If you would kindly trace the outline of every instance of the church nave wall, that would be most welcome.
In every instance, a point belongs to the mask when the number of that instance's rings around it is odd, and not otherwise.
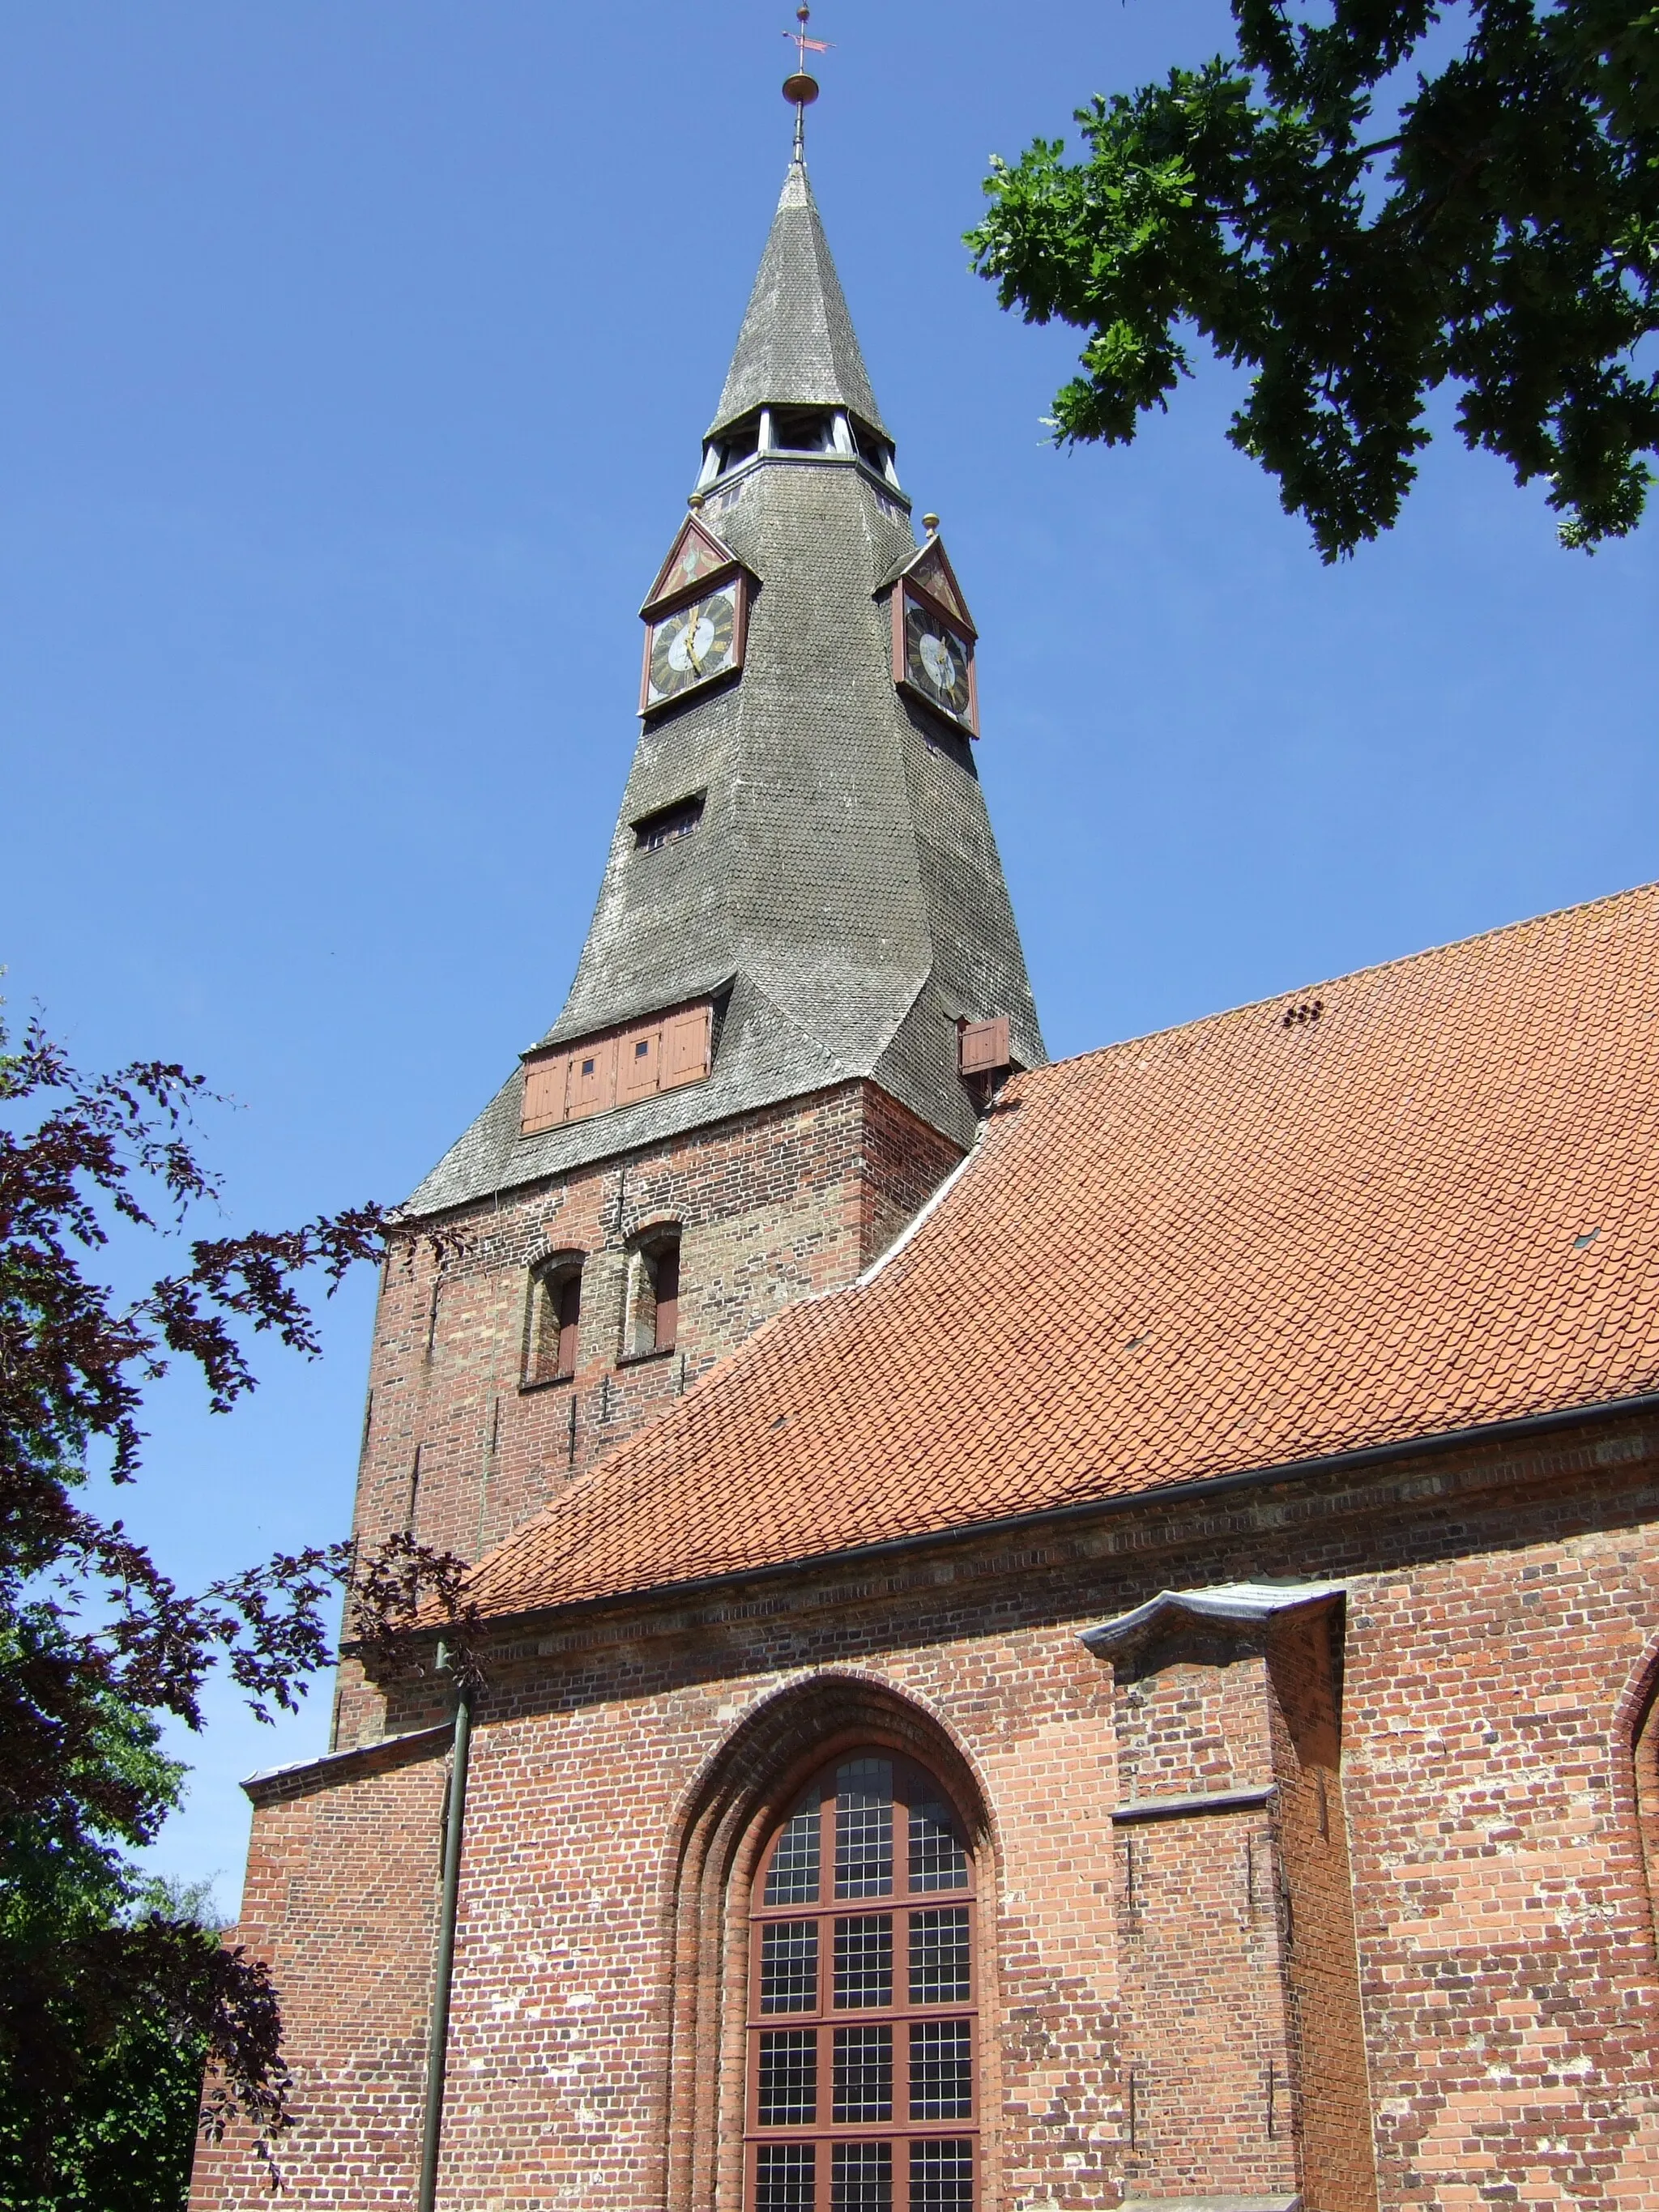
[[[1070,2212],[1191,2192],[1201,2176],[1311,2212],[1364,2212],[1368,2122],[1381,2212],[1562,2204],[1632,2212],[1659,2200],[1659,1977],[1638,1821],[1633,1741],[1659,1654],[1658,1453],[1629,1422],[1563,1437],[1132,1510],[772,1578],[715,1593],[501,1626],[474,1735],[444,2141],[444,2212],[543,2212],[578,2204],[632,2212],[738,2212],[732,2118],[748,1849],[815,1735],[901,1741],[981,1805],[982,2203],[986,2212]],[[371,1786],[418,1794],[409,1820],[376,1807],[386,1862],[302,1900],[300,1881],[351,1827],[323,1770],[258,1814],[247,1933],[286,1976],[310,2108],[289,2157],[298,2203],[377,2203],[337,2193],[370,2081],[404,2077],[436,1876],[442,1753]],[[1185,1648],[1122,1668],[1079,1639],[1158,1594],[1258,1578],[1341,1585],[1324,1657],[1284,1630],[1218,1653]],[[1140,1822],[1114,1817],[1187,1784],[1196,1797],[1261,1789],[1261,1802]],[[198,2206],[240,2203],[228,2164],[206,2160]],[[358,2070],[319,2075],[311,2011]],[[393,1702],[394,1728],[433,1721],[428,1691]]]

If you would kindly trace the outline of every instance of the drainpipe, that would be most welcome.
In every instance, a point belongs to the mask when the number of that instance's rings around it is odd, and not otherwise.
[[[450,1779],[445,1828],[440,1918],[428,2037],[416,2212],[434,2212],[445,2085],[445,2075],[474,1686],[468,1678],[458,1686]],[[448,1646],[439,1646],[438,1668],[447,1669],[453,1662]]]

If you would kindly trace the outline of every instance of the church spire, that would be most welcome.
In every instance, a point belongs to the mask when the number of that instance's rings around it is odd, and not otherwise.
[[[919,544],[803,161],[791,161],[691,501],[644,596],[640,733],[591,927],[563,1011],[514,1077],[410,1202],[416,1212],[450,1206],[849,1084],[871,1084],[959,1149],[973,1139],[976,1097],[961,1078],[959,1024],[1006,1022],[1008,1057],[1029,1067],[1045,1057],[1024,963],[978,777],[975,625],[936,532]]]
[[[798,151],[789,167],[709,436],[713,440],[762,407],[799,405],[842,407],[876,432],[884,430],[802,158]]]

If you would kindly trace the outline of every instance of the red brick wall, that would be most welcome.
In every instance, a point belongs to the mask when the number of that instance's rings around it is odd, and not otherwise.
[[[1567,1468],[1557,1490],[1507,1527],[1489,1518],[1475,1545],[1369,1581],[1351,1600],[1345,1776],[1383,2202],[1413,2205],[1564,2204],[1626,2212],[1659,2203],[1655,2087],[1659,2070],[1653,1942],[1637,1822],[1626,1705],[1630,1685],[1648,1670],[1659,1628],[1659,1581],[1650,1494],[1635,1502],[1629,1522],[1593,1515]]]
[[[1261,1813],[1214,1813],[1124,1827],[1118,1835],[1122,1906],[1119,1917],[1123,2053],[1122,2175],[1125,2185],[1150,2195],[1290,2195],[1297,2186],[1297,2161],[1289,2062],[1290,2045],[1275,1906],[1271,1829]],[[1134,2130],[1129,2141],[1128,2076],[1134,2075]]]
[[[955,1146],[872,1085],[860,1083],[723,1125],[434,1222],[386,1267],[377,1315],[354,1530],[370,1543],[411,1522],[422,1540],[471,1559],[479,1558],[767,1318],[796,1299],[849,1282],[888,1244],[961,1157]],[[586,1254],[578,1368],[569,1380],[522,1387],[531,1266],[539,1255],[568,1248]],[[668,1220],[682,1224],[679,1328],[672,1352],[627,1362],[621,1358],[629,1248],[642,1228]],[[343,1669],[335,1742],[346,1747],[379,1734],[382,1706],[350,1666]]]
[[[1340,1658],[1344,1622],[1340,1606],[1277,1622],[1267,1643],[1275,1790],[1271,1824],[1279,1893],[1274,1899],[1281,1943],[1301,2186],[1305,2204],[1334,2212],[1374,2212],[1377,2194],[1346,1817],[1341,1792]]]
[[[1114,1649],[1119,1794],[1116,1829],[1126,2185],[1153,2194],[1300,2196],[1321,2212],[1374,2212],[1376,2203],[1348,1864],[1339,1784],[1338,1606],[1328,1601],[1269,1620],[1201,1620],[1176,1611]]]
[[[1152,2193],[1289,2195],[1298,2181],[1291,2095],[1290,2039],[1274,1837],[1264,1808],[1179,1809],[1168,1801],[1267,1788],[1273,1779],[1273,1747],[1263,1642],[1182,1622],[1113,1662],[1119,1808],[1163,1806],[1156,1820],[1120,1821],[1113,1839],[1121,2020],[1125,2183]]]
[[[448,1746],[447,1730],[440,1740],[377,1749],[311,1770],[307,1779],[258,1791],[237,1940],[271,1963],[279,1992],[298,2127],[275,2159],[300,2203],[357,2212],[386,2206],[409,2212],[416,2172]],[[197,2152],[191,2203],[218,2207],[270,2206],[268,2175],[239,2133]]]
[[[723,1973],[763,1784],[737,1753],[801,1741],[813,1698],[841,1729],[852,1691],[903,1713],[959,1764],[985,1814],[987,2207],[1097,2208],[1173,2186],[1156,2132],[1151,2173],[1131,2177],[1124,2107],[1130,2041],[1170,1984],[1133,1978],[1112,1811],[1154,1773],[1243,1773],[1265,1741],[1279,1796],[1254,1822],[1264,1874],[1274,1861],[1296,1903],[1287,2027],[1273,2020],[1266,1966],[1244,1987],[1245,2086],[1261,2038],[1279,2038],[1301,2093],[1291,2122],[1310,2212],[1341,2212],[1363,2184],[1341,2118],[1370,2101],[1383,2212],[1561,2205],[1629,2212],[1659,2203],[1659,1988],[1631,1743],[1659,1639],[1659,1442],[1626,1422],[1550,1443],[1498,1447],[1178,1504],[1152,1502],[1006,1542],[987,1539],[756,1583],[724,1597],[525,1625],[495,1656],[474,1741],[441,2202],[450,2211],[730,2209],[732,2011]],[[435,1872],[436,1776],[428,1769],[412,1831],[390,1804],[374,1814],[386,1854],[372,1942],[328,1856],[326,1795],[259,1814],[254,1901],[289,2000],[309,2112],[288,2160],[296,2203],[381,2202],[342,2178],[363,2154],[355,2081],[408,2079]],[[1274,1651],[1265,1729],[1238,1735],[1242,1694],[1179,1680],[1130,1759],[1120,1751],[1114,1667],[1081,1645],[1077,1632],[1173,1588],[1260,1576],[1346,1582],[1340,1711],[1305,1653]],[[1162,1834],[1152,1865],[1170,1943],[1204,1990],[1196,1927],[1252,1958],[1237,1917],[1245,1816]],[[1343,2015],[1341,1813],[1352,1868],[1364,2066]],[[222,2163],[204,2174],[198,2208],[254,2201],[258,2178]],[[1342,2124],[1309,2112],[1311,2039],[1328,2054],[1318,2089]],[[285,1910],[276,1869],[289,1857],[308,1871]],[[1183,2141],[1182,2174],[1217,2170]],[[356,1929],[356,1952],[314,1931]]]

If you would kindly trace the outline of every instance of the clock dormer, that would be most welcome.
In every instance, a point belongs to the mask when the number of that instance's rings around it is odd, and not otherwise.
[[[929,533],[923,544],[882,587],[889,593],[891,630],[892,675],[896,686],[976,739],[979,734],[975,654],[977,634],[956,575],[938,532],[938,517],[923,518]]]
[[[730,548],[694,514],[684,524],[640,613],[647,626],[639,712],[647,716],[705,687],[738,676],[743,665],[752,578]]]

